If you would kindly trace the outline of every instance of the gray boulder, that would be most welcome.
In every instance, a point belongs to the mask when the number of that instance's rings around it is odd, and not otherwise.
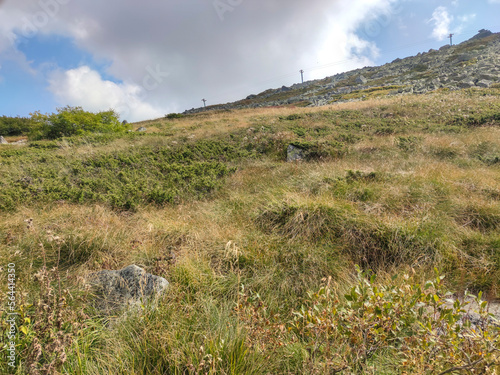
[[[469,80],[466,79],[458,83],[458,87],[464,89],[474,87],[475,85],[473,81]]]
[[[154,302],[154,300],[165,292],[169,284],[167,280],[161,277],[150,274],[143,269],[135,265],[131,265],[120,270],[105,270],[90,274],[87,278],[87,284],[90,285],[96,297],[94,306],[100,311],[104,313],[112,313],[125,308],[131,308],[139,306],[148,302]]]
[[[368,81],[363,75],[359,75],[355,80],[355,83],[359,84],[363,84],[363,85],[367,83]]]
[[[138,132],[145,132],[148,130],[144,127],[141,127],[136,130]]]
[[[489,80],[481,80],[475,84],[479,87],[485,88],[489,88],[493,82]]]
[[[2,136],[0,136],[0,144],[8,144],[9,142],[5,140],[6,139]]]
[[[304,150],[296,146],[290,144],[287,149],[287,161],[290,162],[299,161],[303,160],[305,156],[304,154]]]

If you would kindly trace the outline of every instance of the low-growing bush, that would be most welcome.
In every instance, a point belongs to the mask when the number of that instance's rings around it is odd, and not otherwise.
[[[27,134],[30,130],[32,126],[32,122],[29,118],[19,117],[14,117],[2,116],[0,119],[0,136],[14,136]]]
[[[394,277],[388,285],[377,285],[373,274],[363,272],[358,269],[358,282],[347,295],[340,296],[333,286],[330,279],[319,291],[309,293],[309,297],[303,307],[294,313],[295,317],[291,324],[291,329],[308,348],[314,367],[325,368],[334,373],[343,371],[362,373],[367,371],[382,358],[390,358],[384,365],[384,370],[399,372],[403,368],[407,373],[430,374],[443,374],[465,371],[476,373],[494,373],[500,364],[500,327],[488,312],[487,302],[481,300],[481,292],[475,300],[478,315],[472,317],[467,313],[469,302],[458,301],[444,286],[442,276],[436,271],[436,277],[423,285],[411,282],[408,274],[401,278]]]
[[[57,113],[49,114],[43,114],[36,112],[32,114],[31,119],[34,125],[30,132],[30,139],[34,140],[47,139],[54,139],[76,135],[80,135],[92,133],[108,133],[123,132],[129,129],[128,124],[120,123],[117,113],[112,110],[95,113],[85,111],[80,107],[70,107],[57,108]]]
[[[132,151],[118,152],[79,159],[66,160],[48,150],[32,150],[37,153],[35,159],[28,154],[17,161],[21,165],[10,174],[6,174],[0,183],[0,210],[14,210],[21,202],[25,204],[40,202],[66,201],[80,203],[104,202],[117,209],[134,210],[141,204],[149,204],[162,205],[170,203],[177,203],[185,199],[203,199],[223,185],[224,178],[235,170],[226,163],[248,154],[244,150],[240,150],[225,142],[211,141],[200,141],[193,144],[180,146],[173,148],[166,147],[156,148],[147,147],[137,148]],[[29,165],[23,165],[29,159]]]
[[[463,372],[493,374],[500,368],[500,324],[488,311],[488,303],[482,300],[481,292],[477,297],[466,295],[464,301],[456,299],[443,283],[443,278],[436,269],[434,278],[421,285],[414,277],[406,274],[401,277],[395,274],[389,282],[379,283],[370,271],[364,272],[357,268],[357,283],[345,294],[341,293],[332,278],[325,278],[323,286],[318,290],[308,292],[302,306],[292,310],[291,317],[281,315],[268,306],[259,294],[242,288],[241,301],[236,310],[248,333],[248,343],[254,349],[273,357],[273,364],[280,360],[283,367],[294,368],[293,373],[323,374],[342,373],[350,374],[401,373],[440,375]]]
[[[185,116],[179,113],[171,113],[166,115],[165,114],[165,118],[170,119],[179,119],[184,117]]]
[[[381,269],[391,266],[411,263],[415,262],[428,263],[436,258],[442,244],[425,226],[395,225],[388,225],[362,213],[350,206],[333,206],[321,204],[307,205],[290,204],[284,203],[269,206],[262,211],[256,220],[259,226],[266,232],[282,236],[292,241],[311,241],[317,243],[327,243],[340,245],[344,248],[346,253],[353,261],[374,269]]]
[[[294,141],[290,143],[290,144],[303,150],[304,159],[308,161],[317,160],[332,158],[341,157],[347,153],[348,147],[344,143],[332,141]]]

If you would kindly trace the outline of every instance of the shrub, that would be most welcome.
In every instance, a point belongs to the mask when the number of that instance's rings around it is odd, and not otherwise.
[[[411,151],[415,151],[418,145],[421,141],[422,140],[418,137],[414,136],[410,136],[406,137],[398,137],[396,141],[397,147],[403,151],[407,152]]]
[[[0,135],[5,136],[15,136],[25,134],[27,134],[30,130],[32,122],[29,118],[16,117],[12,117],[2,116],[0,119]]]
[[[488,373],[500,364],[500,329],[487,311],[488,303],[481,300],[481,293],[475,299],[478,311],[475,319],[466,310],[469,303],[452,299],[452,294],[445,289],[443,282],[444,276],[440,276],[437,269],[435,278],[422,285],[411,282],[408,274],[401,280],[394,276],[390,285],[375,285],[375,276],[358,268],[358,282],[343,298],[336,293],[330,279],[318,292],[310,293],[305,305],[294,313],[295,317],[291,323],[291,329],[307,346],[312,358],[320,358],[322,367],[334,372],[363,373],[380,357],[391,357],[386,369],[398,372],[404,367],[406,373],[433,374],[455,373],[462,370],[478,373]]]
[[[304,158],[309,161],[314,160],[318,160],[330,158],[341,157],[347,153],[348,147],[344,144],[340,142],[330,141],[295,141],[290,143],[290,144],[303,150],[304,152]]]
[[[170,119],[177,119],[182,118],[185,116],[179,113],[171,113],[166,115],[165,114],[165,118]]]
[[[38,112],[33,113],[31,118],[34,124],[29,136],[32,140],[49,139],[54,139],[76,135],[82,135],[92,133],[106,133],[123,132],[129,128],[127,124],[119,123],[118,114],[112,110],[95,113],[85,111],[80,107],[72,107],[68,106],[63,108],[58,108],[57,112],[49,115]]]
[[[284,116],[285,117],[281,116],[279,118],[280,120],[291,121],[302,119],[302,116],[298,114],[290,114],[292,115]]]

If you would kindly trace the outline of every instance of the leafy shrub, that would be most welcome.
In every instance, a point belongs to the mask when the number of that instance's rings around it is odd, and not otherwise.
[[[5,175],[0,184],[0,210],[13,210],[20,204],[28,204],[36,202],[52,202],[61,200],[79,203],[104,202],[117,209],[134,210],[139,204],[152,204],[163,205],[169,203],[175,203],[188,198],[200,199],[208,196],[223,185],[223,178],[235,170],[225,163],[247,154],[226,142],[208,141],[200,141],[190,145],[179,146],[175,148],[156,148],[146,147],[96,156],[83,159],[66,160],[48,150],[33,149],[32,152],[18,157],[19,168],[11,174]],[[28,159],[30,164],[25,165]]]
[[[500,121],[500,110],[497,108],[490,109],[486,109],[477,113],[474,113],[470,115],[457,115],[452,119],[452,124],[465,126],[470,127],[475,127],[493,124],[498,124]]]
[[[308,293],[301,307],[293,309],[291,316],[283,316],[270,308],[258,293],[242,289],[240,301],[236,311],[247,332],[249,344],[254,349],[267,354],[276,361],[280,358],[287,369],[294,368],[293,372],[283,372],[277,371],[272,373],[345,374],[385,373],[444,374],[462,372],[493,374],[500,364],[500,327],[494,317],[488,313],[488,303],[482,300],[482,293],[475,297],[466,295],[466,301],[455,300],[443,283],[444,278],[435,269],[435,277],[422,285],[406,274],[402,277],[394,276],[387,284],[377,283],[374,273],[357,268],[357,281],[347,294],[342,295],[331,278],[323,279],[325,285],[318,290]]]
[[[488,312],[487,302],[481,301],[481,293],[475,300],[478,307],[477,318],[472,318],[466,311],[467,302],[451,299],[453,294],[445,290],[443,278],[436,269],[436,277],[423,285],[410,283],[408,274],[401,280],[394,276],[390,285],[375,285],[375,276],[358,268],[358,281],[348,294],[341,297],[334,289],[330,279],[318,292],[310,293],[305,305],[299,310],[294,312],[295,317],[291,323],[291,329],[307,346],[312,358],[320,358],[321,365],[334,373],[344,371],[364,373],[377,358],[385,356],[391,358],[390,364],[385,364],[386,370],[399,372],[403,367],[407,373],[431,374],[444,374],[467,370],[476,373],[494,373],[489,371],[500,364],[500,327],[495,324]]]
[[[335,157],[341,157],[347,153],[347,146],[341,142],[329,141],[295,141],[290,143],[290,144],[303,150],[304,152],[304,158],[309,161],[314,160],[318,160]]]
[[[54,139],[76,135],[80,135],[92,133],[106,133],[123,132],[129,128],[127,124],[123,124],[119,122],[118,115],[112,110],[95,113],[85,111],[80,107],[68,107],[59,108],[56,113],[49,115],[36,112],[31,117],[34,125],[30,133],[30,138],[34,140],[47,139]]]
[[[417,147],[420,143],[421,142],[421,138],[414,136],[410,136],[406,137],[398,137],[396,143],[397,143],[397,147],[402,150],[407,152],[410,151],[415,151]]]
[[[165,118],[170,119],[177,119],[182,118],[185,116],[179,113],[171,113],[166,115],[165,114]]]
[[[282,120],[288,121],[292,121],[304,118],[301,115],[297,114],[290,114],[292,115],[284,116],[285,117],[280,116],[279,119]]]
[[[12,117],[2,116],[0,119],[0,135],[5,136],[14,136],[26,134],[30,131],[32,123],[30,119],[21,117]]]
[[[58,142],[56,141],[51,141],[43,140],[41,141],[33,141],[29,143],[29,147],[39,149],[43,149],[48,150],[61,148]]]

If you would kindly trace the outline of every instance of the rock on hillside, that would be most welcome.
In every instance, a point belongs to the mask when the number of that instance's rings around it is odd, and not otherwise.
[[[194,113],[212,110],[219,110],[289,105],[293,104],[299,106],[318,106],[330,104],[336,102],[359,100],[374,94],[394,95],[404,93],[421,94],[441,88],[445,88],[453,90],[476,87],[486,88],[500,81],[500,33],[495,34],[487,30],[480,30],[478,34],[469,40],[454,46],[446,45],[437,50],[430,50],[412,57],[397,59],[390,63],[377,67],[367,67],[340,74],[320,80],[311,81],[289,87],[284,86],[278,89],[267,90],[257,95],[250,95],[245,99],[232,103],[217,105],[185,111],[184,114]]]
[[[131,265],[123,269],[113,271],[105,270],[90,274],[87,278],[87,282],[93,289],[96,296],[95,307],[99,310],[106,313],[111,313],[127,307],[137,306],[161,295],[167,288],[169,284],[164,278],[147,273],[141,268],[135,265]]]

